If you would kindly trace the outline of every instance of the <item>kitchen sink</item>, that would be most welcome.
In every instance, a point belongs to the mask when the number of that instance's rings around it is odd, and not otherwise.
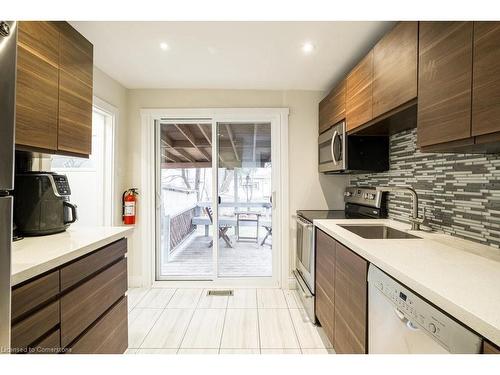
[[[368,239],[420,239],[421,237],[416,236],[412,234],[392,228],[388,226],[382,225],[360,225],[346,224],[344,225],[338,225],[341,227],[363,238]]]

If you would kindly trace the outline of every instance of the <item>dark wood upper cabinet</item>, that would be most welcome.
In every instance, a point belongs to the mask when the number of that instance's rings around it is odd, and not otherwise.
[[[29,51],[34,55],[42,59],[57,68],[59,67],[59,32],[56,26],[50,22],[40,21],[38,22],[22,21],[18,23],[18,46],[19,46]]]
[[[66,22],[19,21],[16,101],[16,148],[31,151],[42,151],[51,153],[76,154],[80,156],[88,156],[91,150],[93,65],[93,46],[88,41]]]
[[[70,153],[86,155],[91,154],[92,120],[92,109],[93,95],[92,88],[93,66],[93,45],[66,22],[58,23],[60,31],[60,67],[59,90],[59,115],[58,138],[58,150]]]
[[[472,22],[420,22],[419,31],[419,85],[417,118],[418,144],[421,147],[465,139],[471,137],[471,108],[472,64],[473,28]]]
[[[347,77],[346,90],[346,118],[347,130],[351,130],[369,121],[373,118],[372,107],[372,90],[373,68],[373,49],[363,58]]]
[[[315,237],[316,239],[316,276],[315,285],[316,295],[315,306],[316,316],[323,328],[326,335],[332,344],[334,344],[334,317],[335,263],[335,253],[336,241],[331,237],[320,230],[316,229]]]
[[[327,130],[332,126],[345,118],[346,114],[346,83],[344,79],[319,103],[319,134]]]
[[[58,150],[73,153],[87,155],[91,154],[92,120],[92,88],[68,73],[64,71],[60,71],[59,90],[59,115],[58,138]]]
[[[337,242],[336,247],[335,270],[335,328],[334,333],[335,351],[340,354],[365,354],[367,350],[367,276],[368,262],[341,244]]]
[[[19,44],[17,58],[16,104],[16,135],[15,139],[17,148],[30,148],[48,150],[57,150],[58,102],[58,68]]]
[[[16,101],[16,144],[18,148],[30,148],[46,150],[57,150],[58,79],[59,55],[59,33],[56,27],[50,22],[19,22],[18,43]]]
[[[72,27],[68,24],[64,22],[58,24],[60,31],[61,29],[60,40],[60,68],[68,74],[76,78],[88,86],[92,87],[93,83],[93,45]]]
[[[472,135],[475,136],[487,134],[500,131],[500,22],[474,22],[473,54],[472,105]]]
[[[417,97],[417,67],[418,45],[418,22],[399,22],[396,26],[383,37],[375,46],[373,50],[373,119],[402,105]]]

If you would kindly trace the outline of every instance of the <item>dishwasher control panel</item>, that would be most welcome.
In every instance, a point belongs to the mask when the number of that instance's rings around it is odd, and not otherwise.
[[[379,291],[391,302],[395,309],[395,313],[402,319],[406,319],[409,325],[415,329],[421,329],[430,335],[446,349],[453,353],[468,353],[472,346],[479,349],[481,345],[481,338],[446,314],[432,305],[421,297],[417,295],[388,275],[373,265],[370,265],[368,276],[369,285],[374,287]]]

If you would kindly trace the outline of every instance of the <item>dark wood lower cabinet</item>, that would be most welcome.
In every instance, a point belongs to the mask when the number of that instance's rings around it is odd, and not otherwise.
[[[59,302],[55,301],[49,305],[39,310],[25,319],[12,326],[11,335],[11,345],[14,351],[23,350],[29,347],[33,343],[35,342],[47,332],[56,327],[59,323],[59,316],[60,312],[59,307]]]
[[[96,251],[90,254],[78,259],[67,265],[62,267],[60,273],[61,287],[61,291],[64,291],[83,281],[90,276],[105,268],[111,264],[124,257],[127,251],[127,239],[121,239],[107,246],[105,249]]]
[[[335,322],[334,317],[334,305],[326,293],[321,287],[317,285],[316,288],[315,302],[315,306],[316,316],[322,327],[327,337],[332,345],[334,345],[334,326]]]
[[[54,271],[28,282],[14,287],[12,291],[12,300],[11,304],[12,314],[12,320],[15,321],[41,305],[52,299],[56,298],[60,291],[59,280],[59,271]]]
[[[61,298],[61,343],[64,347],[70,344],[74,340],[97,319],[112,305],[124,295],[127,289],[127,264],[125,258],[120,261],[96,276],[70,292]]]
[[[334,308],[335,254],[336,241],[331,237],[317,228],[315,231],[316,260],[315,287],[316,295],[315,302],[316,316],[323,328],[326,335],[332,344],[334,344]]]
[[[365,354],[367,350],[367,278],[368,262],[325,233],[317,229],[316,234],[316,285],[315,314],[336,352],[340,354]]]
[[[315,295],[315,315],[337,354],[368,354],[368,291],[367,276],[369,263],[364,259],[319,229],[315,229],[316,241],[316,272]],[[500,354],[500,347],[484,339],[483,341],[482,354]]]
[[[127,329],[128,319],[127,298],[124,297],[115,305],[73,344],[68,350],[67,354],[119,354],[124,353],[128,346],[128,336]]]
[[[14,287],[12,294],[12,316],[11,343],[12,353],[66,353],[123,353],[128,346],[127,301],[125,294],[127,289],[127,260],[125,256],[127,249],[126,240],[122,239],[40,276]],[[64,288],[60,287],[63,282]]]
[[[485,340],[483,342],[483,354],[500,354],[500,348],[493,344]]]
[[[60,337],[60,331],[61,330],[57,329],[42,339],[37,343],[33,345],[29,348],[29,354],[56,354],[61,352]]]
[[[335,349],[337,353],[363,354],[367,352],[367,298],[367,278],[368,262],[338,242],[336,247],[335,294]]]

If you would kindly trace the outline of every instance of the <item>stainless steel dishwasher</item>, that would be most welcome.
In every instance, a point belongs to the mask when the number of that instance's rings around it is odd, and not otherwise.
[[[419,354],[480,353],[482,338],[439,310],[373,265],[370,265],[368,276],[369,291],[368,296],[368,352],[376,354]]]

